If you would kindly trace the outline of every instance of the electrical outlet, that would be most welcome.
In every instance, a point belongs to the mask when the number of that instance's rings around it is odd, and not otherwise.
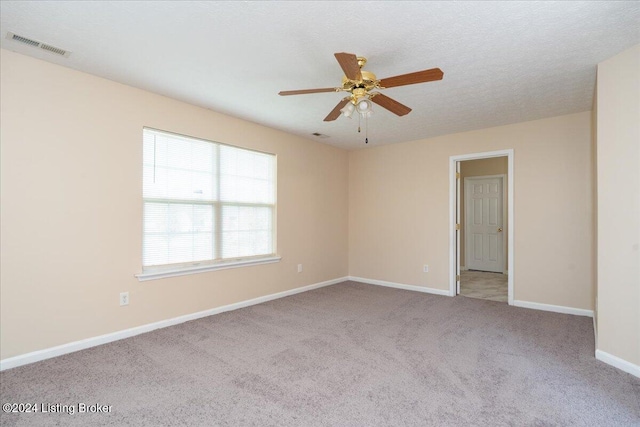
[[[423,272],[427,273],[428,271],[429,273],[429,267],[426,263],[423,267]]]
[[[297,268],[297,272],[300,273],[303,271],[303,266],[302,264],[298,264]]]
[[[119,302],[120,300],[120,306],[124,306],[129,305],[129,292],[122,292],[121,294],[120,292],[120,297]]]

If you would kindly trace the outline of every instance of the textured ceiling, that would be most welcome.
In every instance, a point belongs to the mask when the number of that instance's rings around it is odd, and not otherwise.
[[[589,110],[593,100],[596,64],[640,42],[640,2],[567,1],[563,2],[213,2],[98,1],[76,2],[12,2],[0,2],[2,47],[305,137],[349,149],[365,147],[363,134],[357,134],[358,120],[342,117],[331,123],[322,120],[345,94],[329,93],[280,97],[278,91],[339,86],[343,74],[334,57],[334,52],[349,52],[369,59],[365,69],[382,78],[435,67],[444,70],[443,81],[386,89],[381,92],[414,109],[408,116],[398,117],[378,106],[368,124],[369,147]],[[6,39],[8,31],[72,51],[68,59]],[[330,136],[325,139],[316,139],[314,131]]]

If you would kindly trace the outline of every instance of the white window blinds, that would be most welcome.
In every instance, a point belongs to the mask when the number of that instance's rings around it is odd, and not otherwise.
[[[143,268],[169,265],[191,265],[273,255],[275,251],[274,243],[276,159],[273,155],[148,129],[143,129],[143,197],[144,201],[143,230]]]

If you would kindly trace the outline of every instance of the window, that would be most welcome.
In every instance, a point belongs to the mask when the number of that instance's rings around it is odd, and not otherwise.
[[[268,258],[275,256],[275,194],[276,160],[274,155],[144,128],[143,133],[143,271],[179,269],[207,266],[227,266],[234,262]]]

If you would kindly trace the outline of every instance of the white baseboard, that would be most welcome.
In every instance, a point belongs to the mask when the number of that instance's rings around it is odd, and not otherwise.
[[[524,301],[518,300],[514,300],[512,305],[519,307],[553,312],[565,314],[569,314],[582,316],[593,317],[594,313],[593,310],[581,309],[571,307],[552,305],[547,304]]]
[[[413,285],[402,284],[398,283],[384,281],[353,276],[349,276],[348,280],[360,282],[368,284],[376,285],[407,290],[420,292],[433,294],[447,296],[451,296],[449,290],[437,289]]]
[[[89,348],[138,335],[144,333],[213,315],[246,307],[281,298],[346,281],[349,277],[343,277],[285,291],[206,310],[148,324],[116,332],[85,339],[0,360],[0,371],[13,368]]]
[[[640,378],[640,366],[634,364],[618,357],[610,354],[601,350],[597,349],[595,352],[595,358],[599,360],[634,376]]]

